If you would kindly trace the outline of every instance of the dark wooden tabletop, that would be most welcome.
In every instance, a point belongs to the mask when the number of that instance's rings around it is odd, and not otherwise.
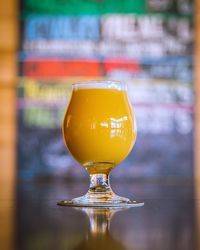
[[[41,182],[37,183],[29,182],[17,184],[15,204],[14,222],[14,249],[25,250],[58,250],[63,249],[68,250],[83,249],[136,250],[196,250],[196,227],[195,223],[196,219],[193,182],[189,181],[149,181],[113,182],[112,187],[117,194],[145,201],[144,207],[131,208],[123,210],[115,209],[85,209],[66,207],[61,207],[56,205],[57,201],[64,199],[68,199],[82,195],[87,191],[88,186],[88,182]],[[9,202],[9,200],[2,199],[0,203]]]

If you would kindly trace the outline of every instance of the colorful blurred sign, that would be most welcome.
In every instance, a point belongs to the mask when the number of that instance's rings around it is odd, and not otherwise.
[[[193,63],[192,59],[193,51],[193,30],[192,9],[193,1],[187,0],[107,0],[103,1],[83,0],[60,1],[56,0],[46,0],[40,1],[24,0],[22,13],[23,17],[23,25],[20,56],[20,73],[21,77],[18,90],[18,155],[19,177],[25,180],[46,177],[56,177],[81,178],[85,176],[71,156],[64,145],[61,128],[62,120],[71,92],[71,84],[76,81],[88,79],[109,79],[122,80],[128,84],[128,92],[136,113],[138,128],[137,143],[129,157],[122,163],[123,167],[116,168],[113,172],[114,177],[134,178],[170,176],[193,177],[193,106],[194,102],[193,91]]]

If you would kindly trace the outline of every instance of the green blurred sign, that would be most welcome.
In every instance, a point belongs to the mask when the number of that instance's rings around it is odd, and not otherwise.
[[[30,0],[23,0],[23,8],[25,14],[35,13],[58,14],[78,14],[76,15],[83,14],[94,14],[117,13],[146,13],[146,0],[44,0],[40,1]]]
[[[22,0],[23,4],[22,8],[25,15],[34,14],[40,14],[63,15],[61,14],[70,15],[78,15],[93,14],[100,15],[98,14],[117,13],[130,13],[139,14],[156,13],[160,13],[170,15],[175,15],[192,16],[193,10],[193,0],[131,0],[45,0],[41,1],[29,0]]]

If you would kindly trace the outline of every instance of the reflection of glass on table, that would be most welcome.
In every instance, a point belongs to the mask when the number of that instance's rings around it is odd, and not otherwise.
[[[125,248],[121,243],[121,242],[114,239],[111,235],[109,231],[110,229],[110,223],[113,216],[116,212],[124,210],[123,208],[114,209],[104,208],[82,208],[81,210],[87,214],[89,218],[90,222],[90,226],[87,234],[85,238],[81,241],[79,245],[75,247],[75,250],[82,249],[80,250],[89,249],[96,249],[94,250],[102,249],[100,250],[105,249],[125,250]]]

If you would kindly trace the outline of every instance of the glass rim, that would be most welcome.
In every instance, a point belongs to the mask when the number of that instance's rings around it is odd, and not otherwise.
[[[127,87],[125,83],[121,81],[115,80],[82,80],[84,81],[79,81],[72,83],[72,87],[76,89],[76,88],[81,89],[79,88],[84,89],[99,88],[99,89],[103,88],[104,89],[111,89],[126,90],[126,86]]]

